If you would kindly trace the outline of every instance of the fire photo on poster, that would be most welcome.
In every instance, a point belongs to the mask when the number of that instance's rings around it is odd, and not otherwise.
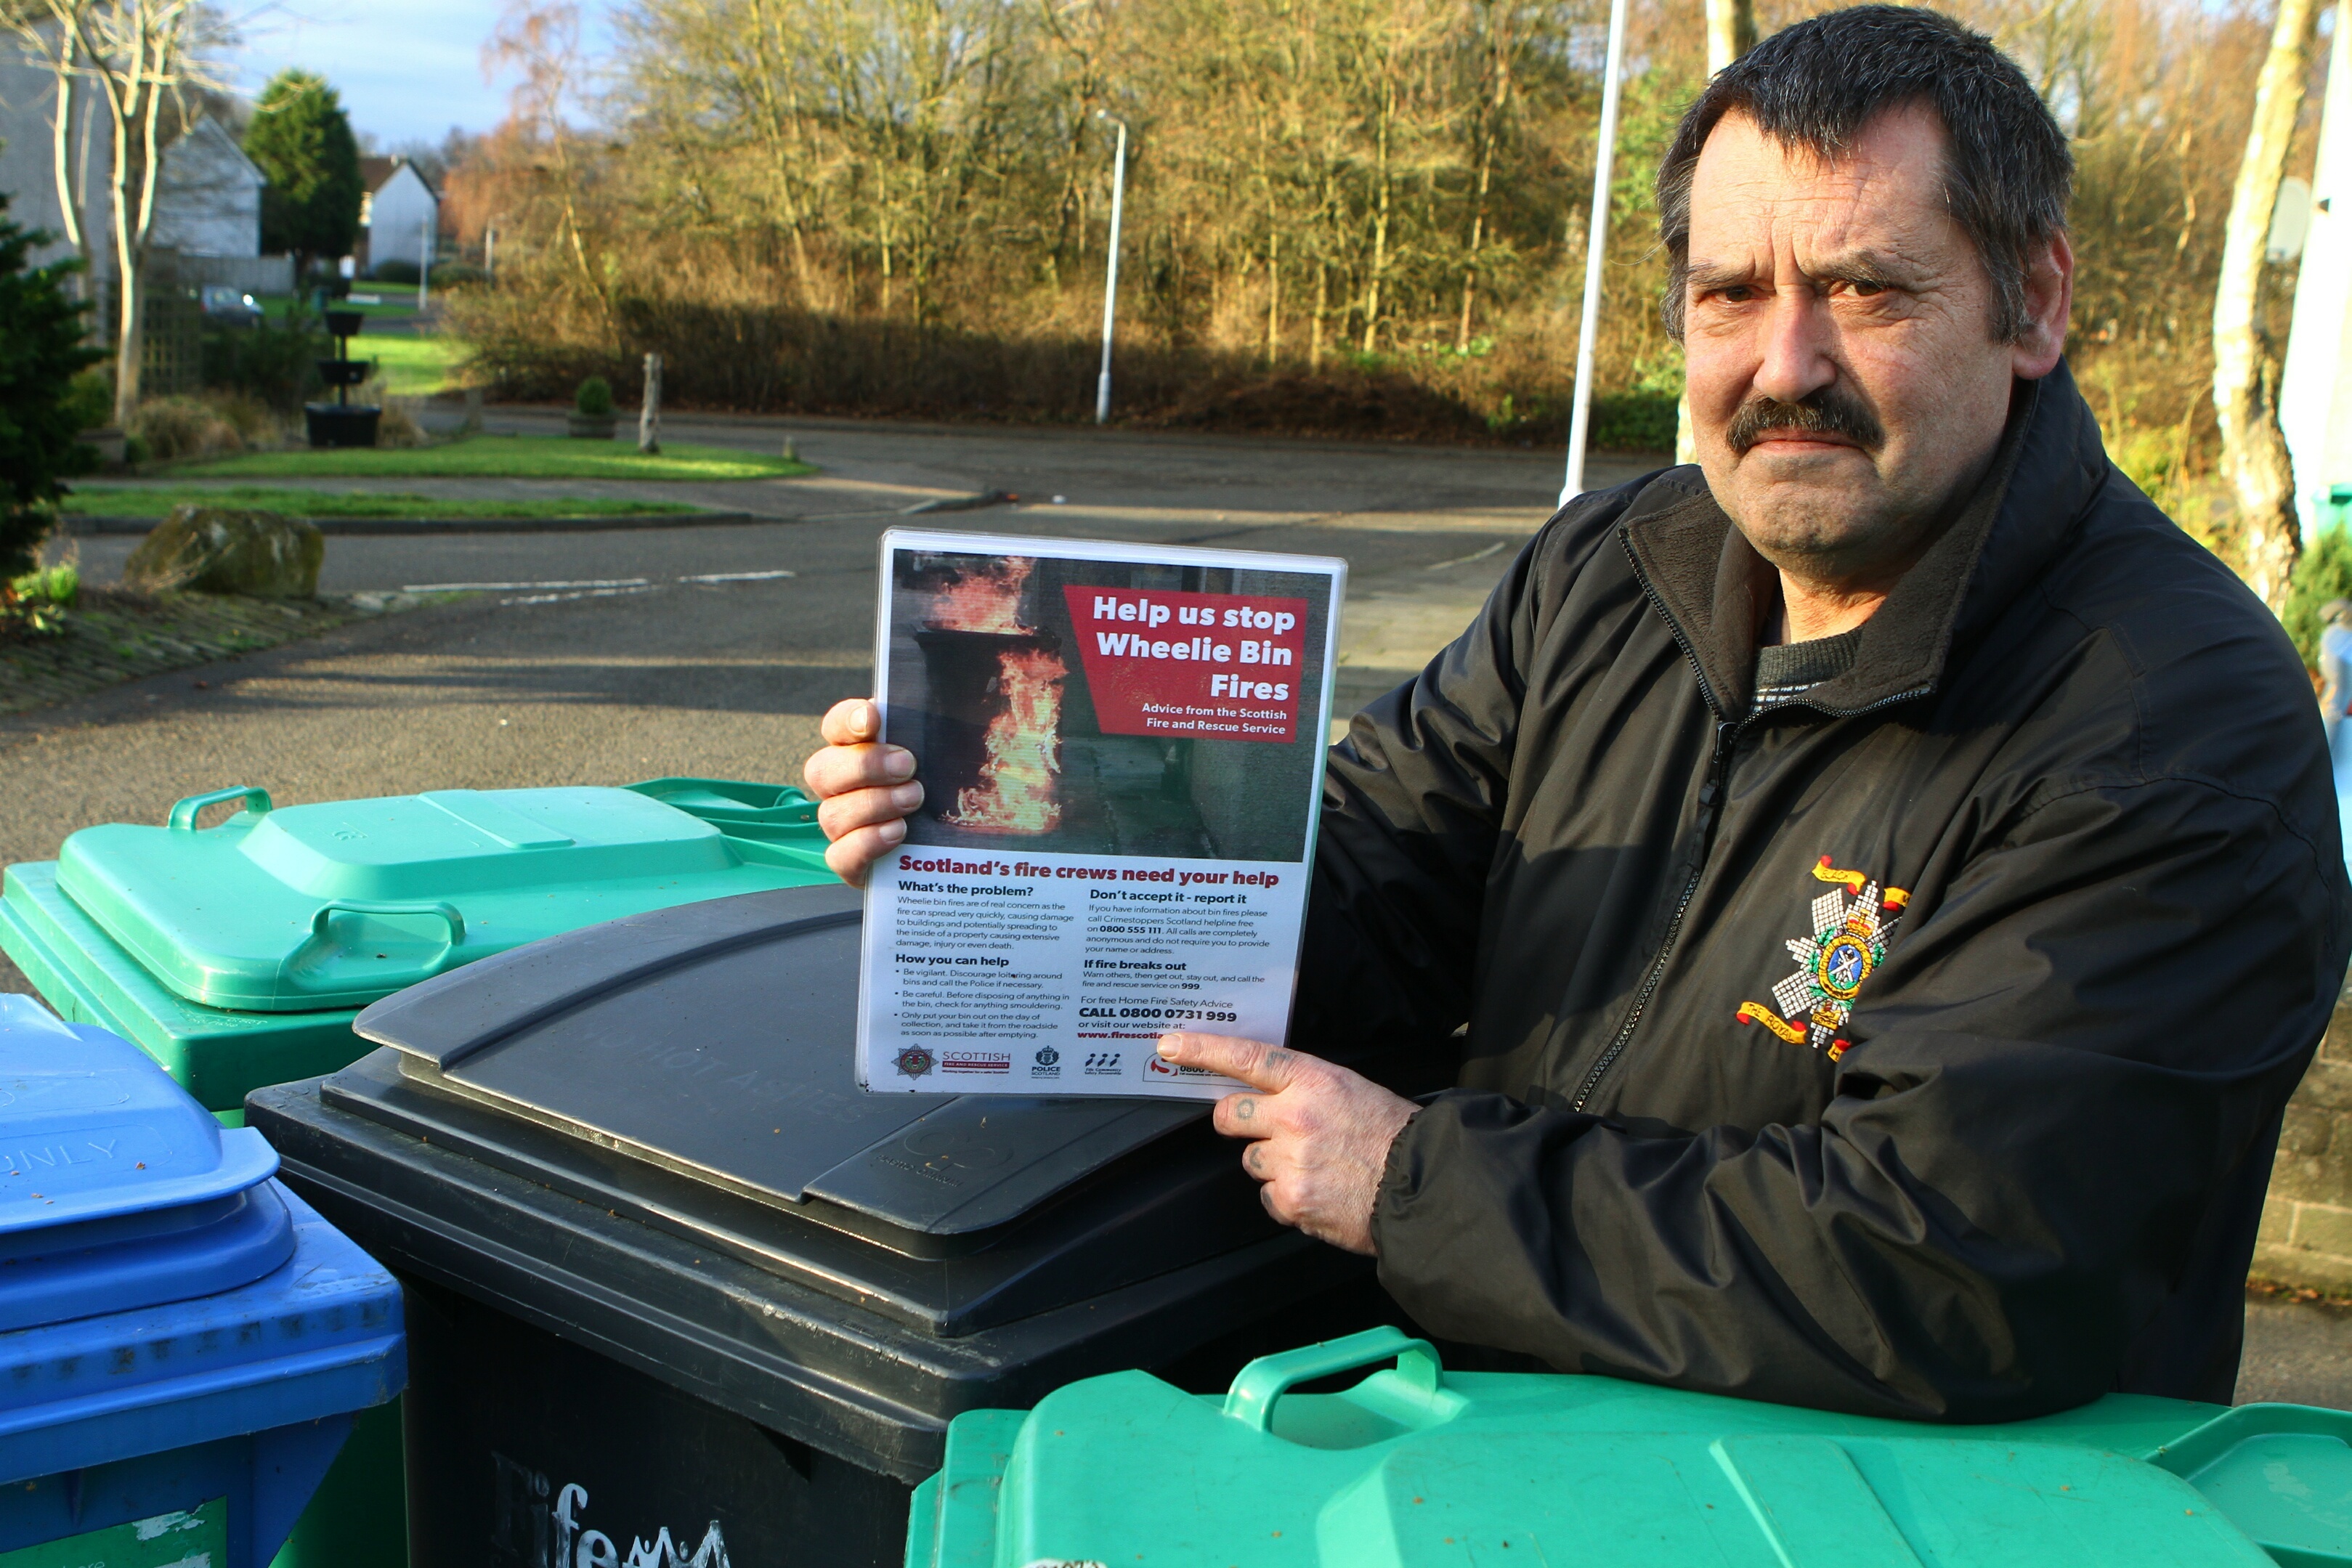
[[[1306,824],[1300,803],[1321,765],[1320,680],[1330,628],[1328,579],[1301,572],[898,548],[890,552],[887,686],[889,739],[914,751],[926,803],[910,821],[908,842],[953,848],[1287,862],[1304,857]]]

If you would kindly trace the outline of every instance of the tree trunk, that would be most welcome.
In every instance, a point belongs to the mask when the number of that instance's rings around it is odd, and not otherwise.
[[[1759,38],[1752,0],[1705,0],[1707,37],[1707,70],[1711,78],[1754,46]],[[1677,402],[1676,463],[1686,464],[1697,461],[1687,390]]]
[[[1371,264],[1365,299],[1360,352],[1368,356],[1375,351],[1381,305],[1381,291],[1387,265],[1392,184],[1390,165],[1391,136],[1394,105],[1393,80],[1384,76],[1381,97],[1381,111],[1376,141],[1377,191]]]
[[[1752,0],[1706,0],[1706,16],[1707,33],[1707,67],[1710,78],[1755,46],[1759,38]]]
[[[2304,96],[2307,49],[2316,0],[2279,0],[2278,15],[2258,84],[2252,116],[2228,216],[2213,319],[2213,396],[2222,443],[2222,464],[2242,520],[2247,581],[2273,610],[2283,609],[2301,544],[2290,460],[2276,414],[2277,356],[2261,330],[2259,317],[2266,242],[2294,125]]]

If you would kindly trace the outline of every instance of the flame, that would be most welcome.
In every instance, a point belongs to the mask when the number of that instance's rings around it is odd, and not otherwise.
[[[1058,655],[1034,648],[1001,652],[994,690],[1005,700],[1003,708],[991,720],[984,737],[985,757],[977,785],[960,791],[955,809],[943,819],[956,827],[977,831],[1036,834],[1054,831],[1061,818],[1055,778],[1059,771],[1058,723],[1062,684],[1067,669]]]
[[[1019,634],[1032,631],[1019,620],[1019,601],[1035,564],[1032,558],[1003,557],[965,572],[939,591],[931,604],[929,624],[941,630]]]

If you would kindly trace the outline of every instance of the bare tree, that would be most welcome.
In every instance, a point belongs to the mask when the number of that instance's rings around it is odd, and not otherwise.
[[[110,133],[108,202],[115,287],[116,346],[116,421],[126,423],[139,403],[150,239],[156,214],[163,145],[167,130],[175,128],[187,94],[217,84],[205,56],[220,38],[215,19],[201,0],[26,0],[0,13],[32,57],[47,65],[58,85],[56,131],[59,204],[75,241],[89,254],[86,217],[79,211],[69,177],[72,102],[80,90],[94,92]]]
[[[2301,547],[2291,464],[2277,416],[2278,354],[2262,330],[2259,319],[2267,239],[2305,85],[2307,48],[2315,17],[2315,0],[2280,0],[2268,53],[2258,79],[2254,106],[2226,225],[2213,316],[2213,400],[2221,431],[2223,468],[2236,497],[2243,532],[2248,582],[2275,610],[2283,608]]]

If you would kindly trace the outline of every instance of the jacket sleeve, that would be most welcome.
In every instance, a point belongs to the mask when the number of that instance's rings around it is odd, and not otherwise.
[[[1790,1403],[1928,1419],[2002,1420],[2068,1406],[2114,1388],[2125,1347],[2158,1312],[2219,1191],[2260,1187],[2280,1113],[2329,1014],[2347,959],[2342,867],[2264,803],[2210,780],[2162,779],[2058,795],[1965,861],[1872,977],[1818,1123],[1666,1134],[1486,1093],[1450,1092],[1420,1113],[1393,1145],[1373,1219],[1383,1284],[1432,1333],[1535,1355],[1561,1369],[1597,1371]]]
[[[1499,838],[1528,664],[1541,632],[1541,604],[1559,601],[1558,577],[1572,574],[1586,554],[1606,538],[1638,483],[1572,503],[1524,548],[1470,626],[1416,676],[1366,706],[1329,753],[1291,1039],[1303,1049],[1354,1064],[1402,1086],[1422,1084],[1467,1017],[1482,900]]]

